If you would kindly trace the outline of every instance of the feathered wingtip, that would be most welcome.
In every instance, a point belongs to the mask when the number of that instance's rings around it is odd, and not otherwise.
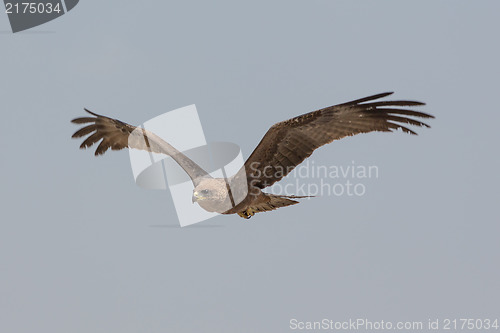
[[[392,100],[380,101],[379,99],[393,94],[393,92],[386,92],[354,100],[340,105],[361,109],[359,111],[366,114],[376,119],[383,119],[387,122],[388,126],[387,130],[390,131],[400,129],[407,134],[417,135],[416,132],[400,124],[402,123],[430,128],[430,126],[423,122],[408,117],[429,118],[436,118],[432,115],[427,113],[401,108],[399,107],[418,106],[422,106],[426,104],[418,101],[404,100]]]
[[[418,101],[402,100],[396,100],[394,101],[382,101],[370,103],[371,106],[422,106],[427,104]],[[370,96],[340,104],[341,105],[355,105],[379,99],[392,95],[395,92],[386,92]],[[433,118],[433,116],[429,116]]]
[[[95,122],[96,118],[92,117],[79,117],[71,120],[71,123],[78,124],[83,124],[88,123]],[[96,114],[85,108],[84,109],[85,111],[92,115],[96,117],[98,117],[101,115]]]
[[[374,95],[370,96],[355,100],[351,101],[341,104],[339,105],[346,105],[359,104],[365,102],[374,100],[386,97],[387,96],[391,95],[395,92],[383,92],[385,93],[381,93]]]
[[[96,114],[85,108],[84,107],[84,111],[96,117],[81,117],[71,120],[71,123],[79,125],[82,124],[90,124],[81,128],[75,132],[72,136],[72,138],[77,139],[83,137],[87,135],[92,134],[84,140],[80,146],[80,149],[85,149],[91,146],[103,137],[97,133],[93,133],[97,130],[96,122],[101,115]],[[99,149],[95,153],[96,156],[102,154],[103,152],[96,153]]]

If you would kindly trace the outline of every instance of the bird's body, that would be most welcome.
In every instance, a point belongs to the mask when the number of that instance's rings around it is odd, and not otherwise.
[[[282,196],[265,193],[263,189],[282,179],[298,165],[312,154],[314,150],[328,143],[348,136],[375,131],[389,131],[400,129],[409,134],[417,134],[400,123],[428,127],[426,123],[407,117],[434,118],[428,114],[402,108],[401,107],[425,105],[424,103],[412,101],[373,101],[392,94],[384,93],[314,111],[276,124],[271,127],[237,174],[228,179],[213,178],[193,161],[156,135],[144,129],[132,126],[117,120],[86,111],[95,117],[76,118],[72,122],[78,124],[91,123],[76,132],[74,138],[90,135],[79,148],[88,148],[102,139],[94,155],[102,155],[107,149],[118,150],[127,147],[165,154],[172,157],[190,177],[194,185],[193,200],[206,210],[223,214],[237,214],[244,218],[249,218],[258,212],[268,211],[298,203],[295,199],[304,197],[294,196]]]
[[[202,181],[193,191],[193,202],[197,202],[204,210],[211,212],[216,212],[222,214],[237,214],[245,218],[249,218],[258,212],[273,210],[282,207],[299,203],[291,198],[303,198],[294,196],[281,196],[265,193],[259,188],[246,183],[234,184],[234,180],[237,176],[227,179],[221,178],[207,179]],[[238,192],[242,193],[240,195],[236,194]]]

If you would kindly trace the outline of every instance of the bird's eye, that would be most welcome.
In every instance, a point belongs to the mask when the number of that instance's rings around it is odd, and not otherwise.
[[[208,194],[209,192],[209,190],[205,189],[200,192],[203,194]]]

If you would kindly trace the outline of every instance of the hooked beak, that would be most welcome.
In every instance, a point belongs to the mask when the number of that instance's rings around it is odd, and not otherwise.
[[[192,196],[192,203],[194,203],[203,198],[197,191],[195,191]]]

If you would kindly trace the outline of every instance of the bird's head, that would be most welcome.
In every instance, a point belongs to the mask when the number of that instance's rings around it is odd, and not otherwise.
[[[196,202],[204,209],[213,212],[217,212],[221,213],[231,208],[231,204],[227,187],[227,185],[224,179],[205,179],[200,182],[193,191],[192,202]]]

